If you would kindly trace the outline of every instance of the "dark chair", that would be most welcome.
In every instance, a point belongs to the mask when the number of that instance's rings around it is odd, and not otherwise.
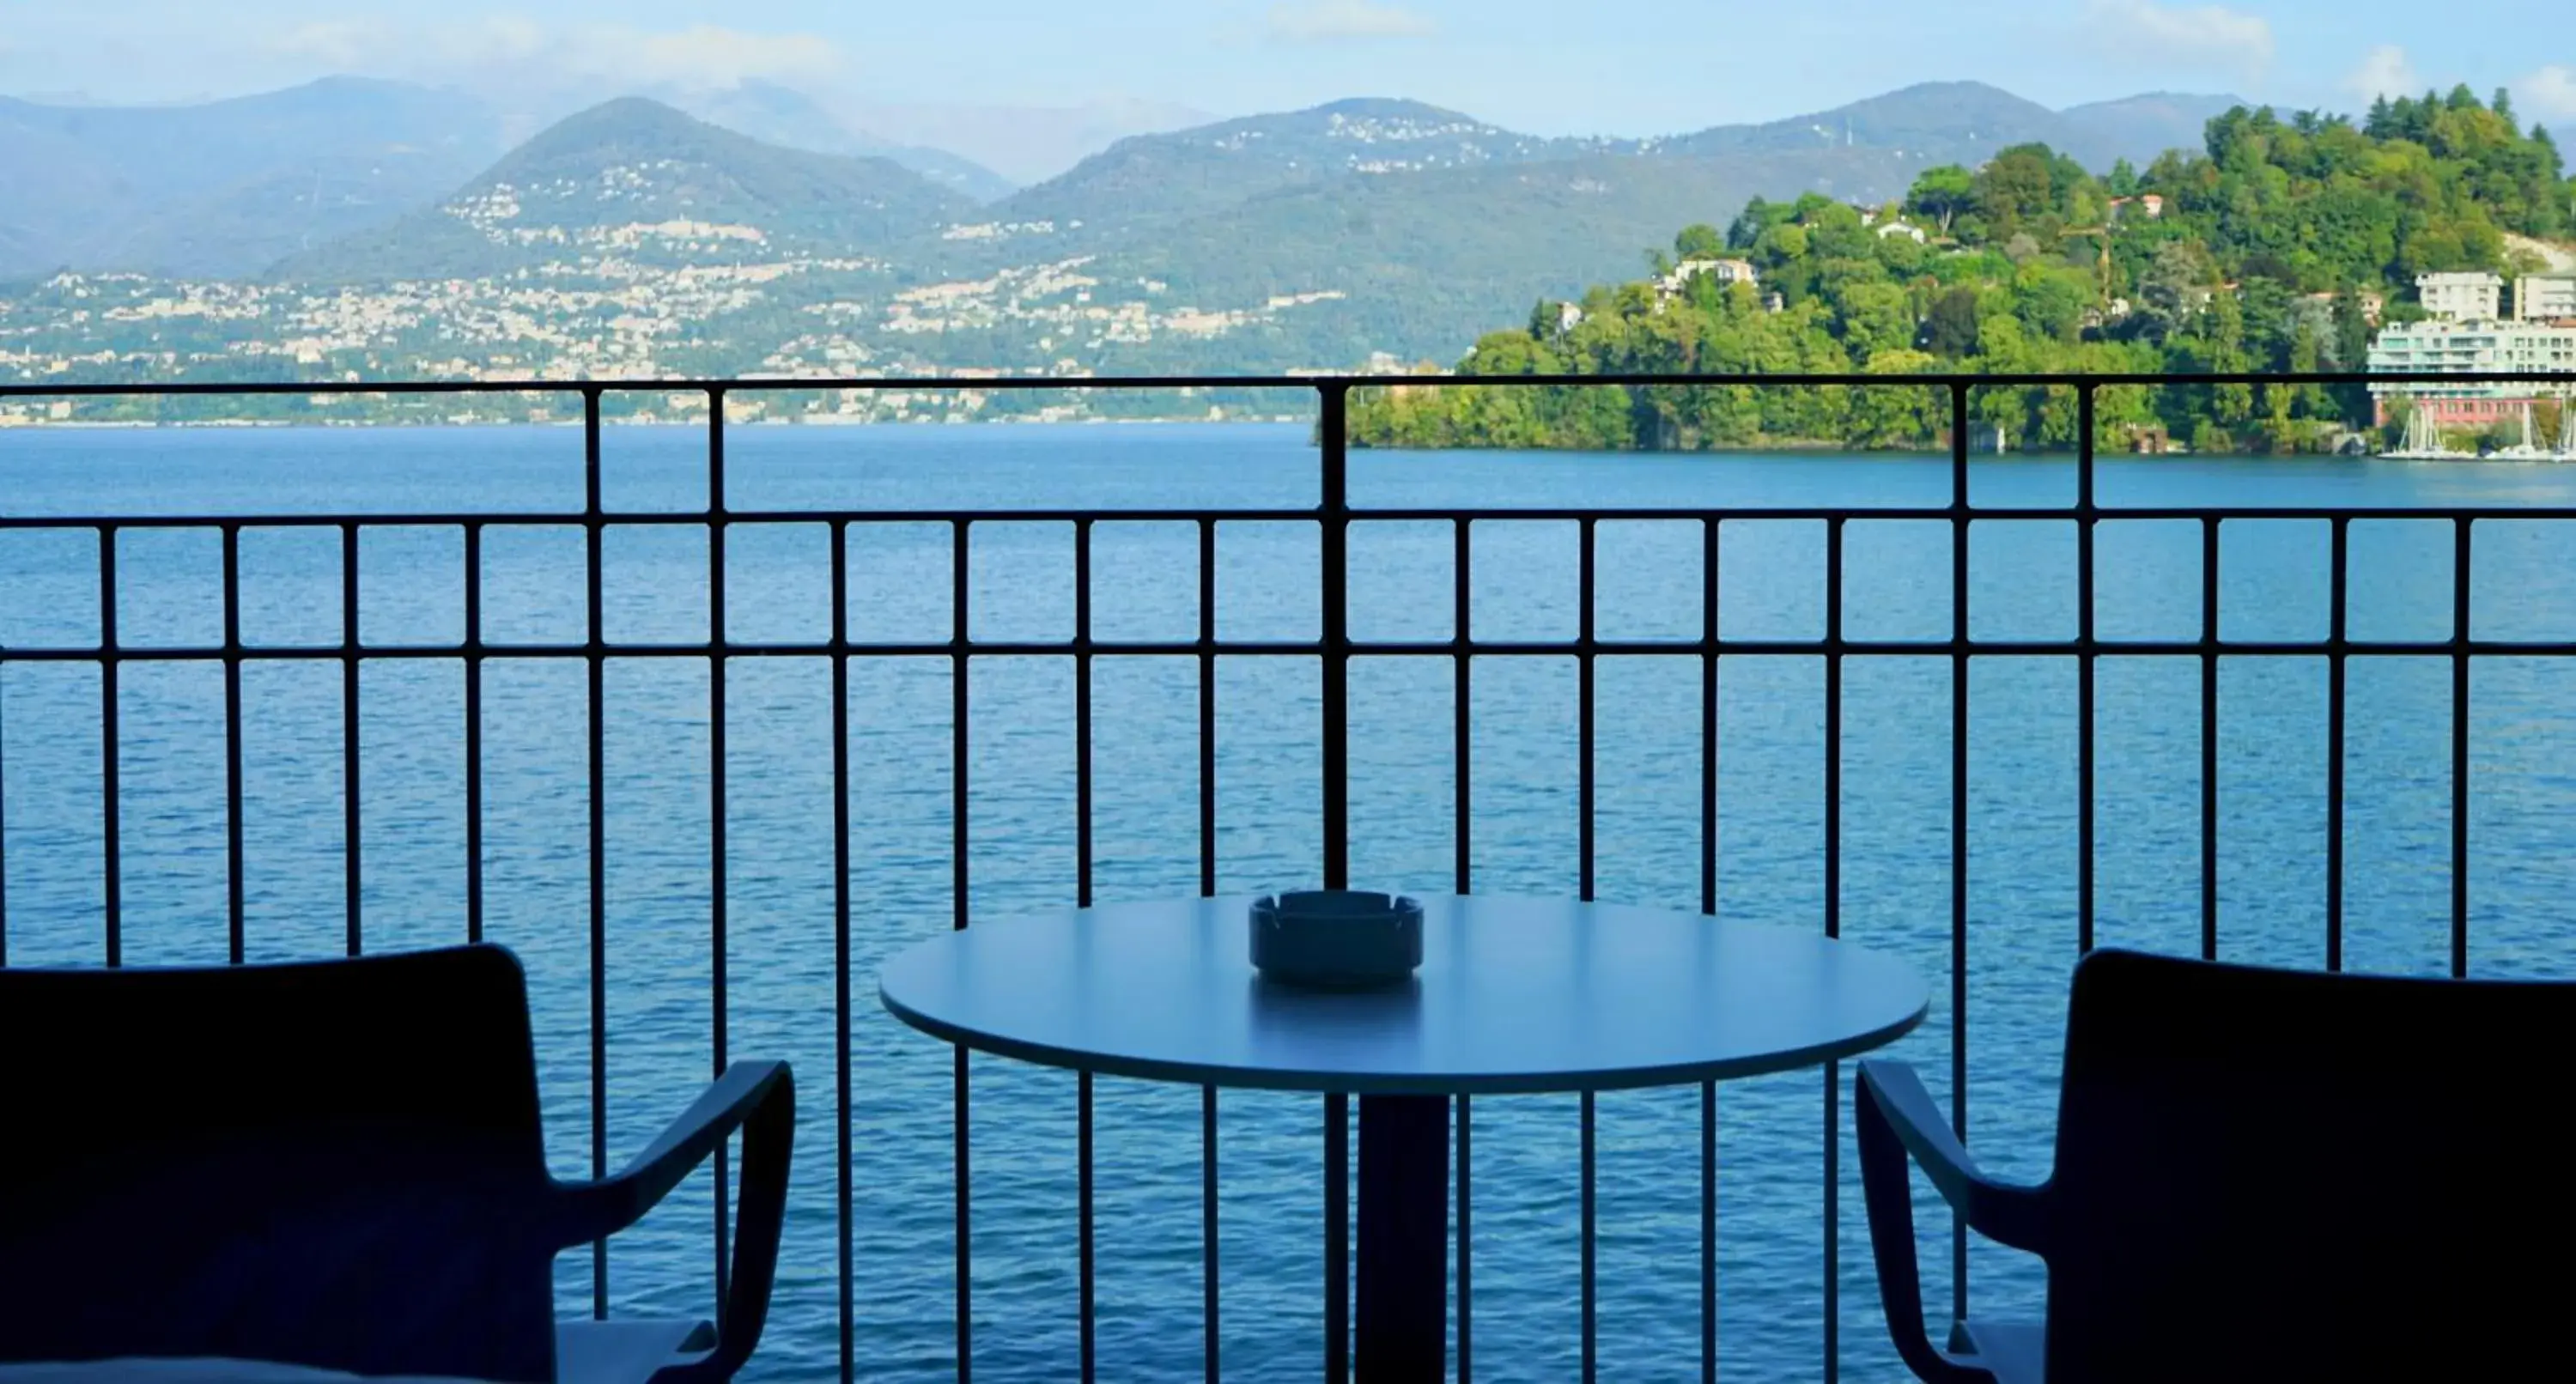
[[[2563,1139],[2551,1061],[2576,1026],[2576,984],[2371,977],[2280,971],[2098,950],[2076,968],[2067,1030],[2054,1173],[2038,1187],[2005,1186],[1983,1177],[1909,1067],[1892,1061],[1860,1064],[1856,1125],[1871,1234],[1888,1324],[1904,1361],[1925,1381],[2195,1381],[2503,1380],[2569,1368],[2565,1311],[2576,1282],[2576,1159]],[[1909,1180],[1909,1154],[1971,1231],[2041,1257],[2049,1271],[2045,1324],[1956,1323],[1946,1351],[1932,1346],[1921,1312]]]
[[[524,975],[506,949],[477,947],[319,963],[203,969],[0,970],[0,1103],[0,1363],[186,1357],[256,1360],[368,1375],[447,1376],[521,1384],[566,1380],[722,1381],[746,1361],[763,1330],[779,1241],[794,1122],[792,1076],[784,1063],[736,1063],[623,1171],[600,1182],[560,1183],[547,1173]],[[738,1128],[743,1134],[733,1261],[718,1326],[682,1321],[555,1322],[551,1265],[558,1252],[631,1226]]]

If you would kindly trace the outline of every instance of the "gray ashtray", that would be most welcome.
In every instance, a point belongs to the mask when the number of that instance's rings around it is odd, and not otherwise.
[[[1289,985],[1328,989],[1364,989],[1403,983],[1420,964],[1423,952],[1423,911],[1418,899],[1368,891],[1324,890],[1287,892],[1255,900],[1249,915],[1250,960],[1266,979]]]

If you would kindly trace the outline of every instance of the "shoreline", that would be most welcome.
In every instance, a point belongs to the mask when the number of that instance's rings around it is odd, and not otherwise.
[[[0,420],[0,434],[269,431],[410,432],[533,429],[580,431],[580,418],[532,420],[420,418],[364,421],[311,419],[54,420],[46,419]],[[1556,447],[1423,447],[1351,442],[1348,451],[1391,455],[1474,455],[1496,457],[1534,457],[1560,455],[1811,458],[1820,461],[1911,457],[1947,461],[1950,451],[1939,445],[1861,447],[1825,440],[1779,439],[1751,445],[1735,444],[1690,448],[1593,450]],[[1178,417],[1049,419],[1032,417],[876,420],[765,418],[729,420],[729,427],[783,430],[1038,428],[1159,428],[1242,429],[1313,427],[1314,417]],[[2485,456],[2462,452],[2439,458],[2334,452],[2194,452],[2177,448],[2160,454],[2097,448],[2095,460],[2364,461],[2555,465],[2576,465],[2576,458]],[[1969,453],[1980,464],[2024,460],[2068,463],[2080,455],[2073,447],[2047,447],[1998,452],[1980,448]],[[685,419],[602,417],[602,429],[704,431],[707,417]]]
[[[537,428],[581,429],[581,418],[456,420],[429,417],[412,419],[355,420],[343,419],[0,419],[0,432],[255,429],[359,430]],[[1312,426],[1313,415],[1210,418],[1203,416],[1050,418],[1022,417],[863,420],[780,418],[730,419],[728,427],[803,428],[914,428],[1046,426]],[[708,417],[650,418],[602,416],[602,428],[705,428]]]

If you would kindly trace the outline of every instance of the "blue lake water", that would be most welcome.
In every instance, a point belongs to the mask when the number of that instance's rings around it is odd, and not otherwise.
[[[950,1054],[874,1008],[878,961],[951,925],[951,683],[945,656],[852,662],[855,1349],[862,1378],[930,1381],[953,1371]],[[804,1089],[791,1224],[759,1377],[817,1380],[837,1370],[830,667],[805,657],[734,659],[727,674],[730,1051],[793,1060]],[[1977,1153],[2006,1176],[2046,1172],[2064,984],[2077,947],[2077,671],[2070,658],[1978,658],[1969,679],[1968,1094]],[[632,658],[605,674],[609,1150],[638,1150],[709,1072],[709,671],[704,658]],[[0,514],[579,511],[578,432],[526,430],[22,432],[0,436]],[[1296,427],[734,429],[727,501],[736,508],[1281,507],[1315,502],[1316,456]],[[529,965],[555,1166],[590,1172],[586,679],[580,660],[493,657],[483,678],[487,930]],[[1946,656],[1852,657],[1843,669],[1843,933],[1914,961],[1937,995],[1929,1021],[1896,1047],[1948,1102],[1951,671]],[[2223,957],[2312,966],[2324,959],[2326,665],[2300,657],[2223,659],[2219,670],[2217,930]],[[2477,659],[2469,714],[2472,972],[2565,975],[2576,868],[2576,681],[2544,658]],[[2350,664],[2345,959],[2356,969],[2441,973],[2450,939],[2450,664],[2411,656]],[[1076,1326],[1074,1078],[980,1057],[972,1060],[975,1366],[986,1380],[1070,1378]],[[1720,1369],[1739,1378],[1818,1378],[1824,1310],[1823,1078],[1808,1072],[1720,1088]],[[123,943],[128,963],[220,962],[226,953],[222,667],[214,662],[135,663],[120,674]],[[1880,506],[1943,503],[1951,477],[1938,457],[1358,454],[1350,483],[1359,506]],[[1099,1351],[1106,1379],[1197,1379],[1200,1366],[1199,1092],[1105,1079],[1098,1084]],[[2199,662],[2109,655],[2098,666],[2098,940],[2195,953],[2201,935]],[[466,929],[460,661],[385,659],[360,672],[362,924],[371,951],[457,942]],[[98,669],[0,661],[7,961],[94,965],[103,953]],[[256,960],[337,954],[343,941],[341,667],[257,660],[243,670],[247,953]],[[1579,1342],[1576,1103],[1570,1096],[1475,1103],[1476,1368],[1486,1380],[1570,1378]],[[1600,1362],[1610,1380],[1697,1378],[1699,1092],[1692,1088],[1599,1099]],[[1229,1379],[1309,1379],[1321,1352],[1317,1100],[1227,1092],[1220,1101],[1222,1346]],[[1717,906],[1724,916],[1821,926],[1824,671],[1818,658],[1728,656],[1720,673]],[[969,675],[970,909],[980,917],[1069,905],[1076,889],[1073,667],[1066,657],[989,657]],[[1700,899],[1700,660],[1605,657],[1598,670],[1598,893],[1691,909]],[[1477,890],[1570,895],[1578,885],[1576,669],[1569,658],[1481,658],[1473,676],[1472,869]],[[1108,900],[1198,889],[1196,661],[1102,656],[1094,669],[1096,892]],[[1244,655],[1217,666],[1217,881],[1228,892],[1312,881],[1319,865],[1316,663]],[[1448,659],[1359,658],[1352,670],[1354,880],[1423,892],[1453,879],[1452,674]],[[2106,505],[2570,505],[2576,467],[2120,458],[2098,470]],[[2231,638],[2319,639],[2329,626],[2327,525],[2235,520],[2222,527],[2220,629]],[[1861,518],[1846,529],[1844,632],[1859,640],[1948,636],[1950,526]],[[1824,632],[1823,525],[1750,516],[1723,526],[1719,623],[1727,637],[1809,639]],[[1982,522],[1972,528],[1969,627],[1979,638],[2066,638],[2076,631],[2073,524]],[[1565,639],[1578,627],[1574,525],[1510,520],[1473,530],[1473,632],[1482,639]],[[2201,621],[2197,525],[2111,518],[2098,531],[2096,622],[2104,638],[2195,638]],[[1693,520],[1602,524],[1597,622],[1604,638],[1694,638],[1702,624],[1701,530]],[[1194,526],[1103,521],[1094,532],[1094,631],[1104,639],[1191,639],[1198,629]],[[2363,518],[2351,527],[2350,631],[2355,638],[2447,638],[2453,598],[2448,524]],[[2576,639],[2576,531],[2499,519],[2476,527],[2473,632],[2502,640]],[[394,526],[361,538],[358,629],[369,643],[451,644],[463,634],[461,531]],[[619,641],[704,639],[710,618],[706,530],[629,525],[603,541],[605,635]],[[739,642],[827,636],[829,531],[810,523],[734,526],[726,551],[726,633]],[[117,632],[128,645],[217,643],[222,620],[218,532],[188,527],[119,537]],[[1320,627],[1313,524],[1220,524],[1215,626],[1223,639],[1313,639]],[[986,521],[969,545],[973,637],[1061,640],[1074,628],[1069,527]],[[575,525],[490,529],[481,570],[486,640],[540,644],[582,639],[584,554]],[[1362,641],[1451,634],[1450,527],[1364,521],[1352,531],[1351,632]],[[100,629],[97,541],[90,532],[0,531],[0,647],[90,645]],[[948,527],[854,527],[847,546],[854,639],[940,642],[950,630]],[[242,633],[255,644],[337,643],[338,531],[250,528],[240,540]],[[706,1177],[612,1250],[616,1310],[704,1312],[712,1296]],[[604,443],[607,508],[635,512],[703,504],[702,433],[616,428]],[[1846,1379],[1902,1378],[1878,1320],[1846,1113],[1839,1121],[1841,1357]],[[1971,473],[1976,504],[2071,503],[2071,462],[1985,458]],[[1980,1311],[2036,1305],[2039,1277],[2009,1253],[1979,1246],[1972,1275]],[[1924,1210],[1930,1300],[1949,1301],[1945,1222]],[[588,1256],[560,1267],[567,1311],[588,1305]]]

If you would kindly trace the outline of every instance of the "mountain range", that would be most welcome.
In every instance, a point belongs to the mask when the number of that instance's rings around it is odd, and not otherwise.
[[[1224,210],[1250,196],[1347,174],[1402,175],[1488,165],[1569,162],[1615,155],[1665,160],[1869,149],[1908,162],[1974,161],[2006,144],[2041,139],[2094,166],[2198,142],[2200,125],[2234,98],[2157,94],[2054,111],[1979,83],[1935,83],[1792,119],[1637,141],[1526,136],[1416,102],[1365,100],[1129,136],[1107,143],[1071,169],[1027,188],[956,152],[857,131],[805,93],[758,80],[718,91],[649,93],[703,121],[788,151],[886,160],[970,200],[995,204],[996,219],[1142,228]],[[191,106],[129,108],[46,105],[0,97],[0,278],[63,268],[245,278],[356,232],[379,230],[501,170],[510,118],[485,100],[461,93],[361,78],[333,78],[282,91]],[[938,123],[935,113],[878,108],[888,120]],[[1129,118],[1148,123],[1172,111],[1139,111]],[[588,114],[575,129],[598,131],[603,122]]]
[[[554,284],[592,307],[647,292],[721,316],[676,318],[619,359],[664,361],[680,337],[701,369],[803,368],[809,349],[840,365],[1122,369],[1348,367],[1375,353],[1449,357],[1479,326],[1637,270],[1643,252],[1694,221],[1725,225],[1748,199],[1814,192],[1871,203],[1900,195],[1926,165],[1981,162],[2002,146],[2041,140],[2096,168],[2200,143],[2202,124],[2233,97],[2155,94],[2054,110],[1981,83],[1933,83],[1790,119],[1642,139],[1529,136],[1417,101],[1365,99],[1126,136],[1025,188],[957,153],[857,132],[812,97],[772,84],[602,102],[505,148],[507,121],[471,97],[386,82],[337,78],[284,92],[190,107],[114,110],[0,101],[0,281],[40,279],[56,269],[355,290],[411,283]]]

